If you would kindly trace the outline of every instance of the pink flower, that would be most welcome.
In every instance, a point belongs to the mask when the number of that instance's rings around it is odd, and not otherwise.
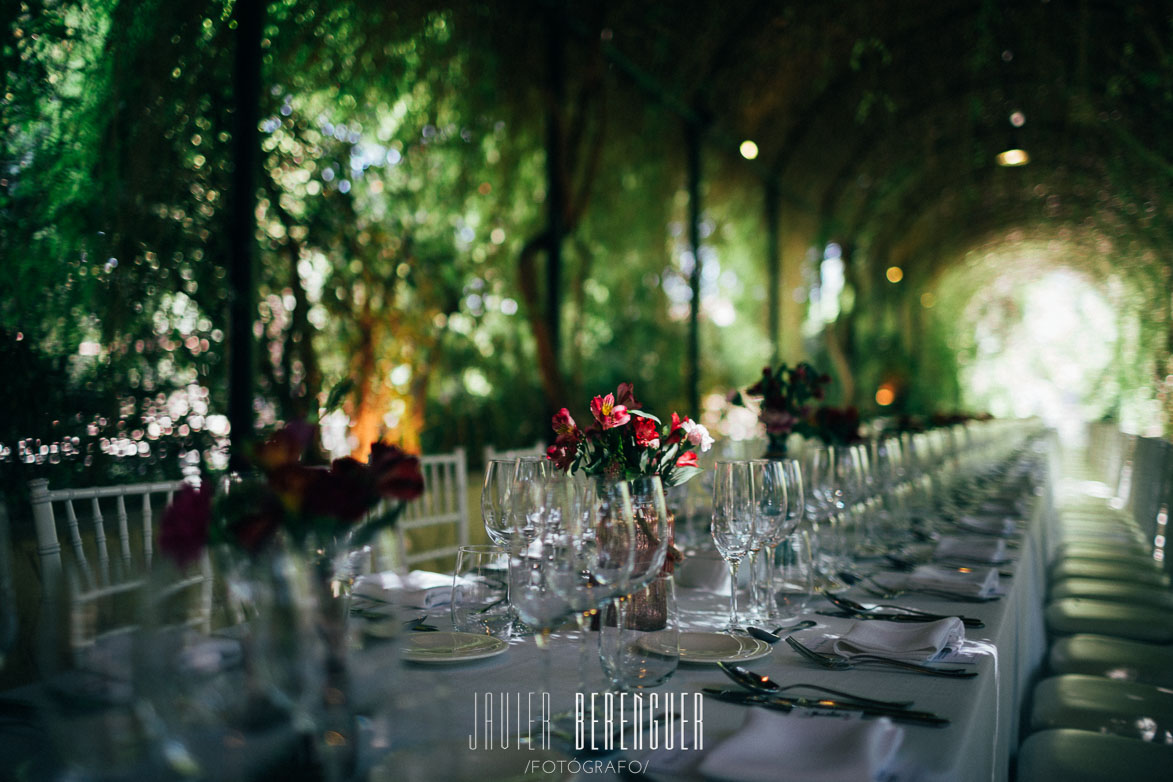
[[[641,446],[654,449],[660,446],[659,434],[656,429],[655,422],[649,418],[637,417],[634,423],[635,437],[636,443]]]
[[[197,560],[207,542],[211,516],[212,489],[210,483],[205,483],[198,489],[188,485],[182,488],[165,511],[159,527],[158,547],[182,568]]]
[[[559,437],[566,436],[572,436],[577,439],[579,435],[579,431],[575,422],[571,416],[567,408],[562,408],[559,412],[554,415],[552,419],[552,428]]]
[[[562,471],[569,471],[572,466],[577,454],[577,447],[578,439],[571,435],[560,435],[552,445],[547,448],[547,458],[553,462],[556,468]]]
[[[681,425],[681,429],[685,432],[686,438],[690,444],[700,447],[702,452],[708,451],[714,443],[714,439],[710,434],[705,426],[686,419]]]
[[[675,466],[678,467],[698,467],[698,457],[696,453],[690,450],[682,454],[677,460]]]
[[[591,403],[591,410],[596,420],[604,430],[625,425],[629,422],[631,417],[626,407],[622,405],[617,405],[613,394],[609,394],[604,397],[596,396]]]

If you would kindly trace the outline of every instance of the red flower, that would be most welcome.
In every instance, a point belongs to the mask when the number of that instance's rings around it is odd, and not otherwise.
[[[660,444],[659,435],[654,421],[650,419],[641,417],[637,417],[634,423],[634,431],[636,443],[641,446],[651,448],[658,448]]]
[[[670,446],[683,440],[687,433],[682,425],[690,419],[687,417],[682,418],[674,411],[671,416],[669,436],[665,439],[665,445]]]
[[[591,403],[591,410],[596,420],[604,430],[625,425],[629,422],[631,417],[625,406],[616,404],[614,394],[609,394],[604,397],[596,396]]]
[[[571,416],[567,408],[562,408],[559,412],[554,415],[552,419],[552,428],[559,437],[566,436],[573,436],[576,440],[579,435],[579,430],[574,420]]]
[[[569,471],[577,455],[577,447],[578,439],[570,435],[560,435],[552,445],[547,448],[547,458],[551,460],[557,469],[563,471]]]
[[[635,399],[633,384],[629,382],[623,382],[618,387],[615,396],[615,404],[624,406],[629,410],[642,408],[642,404]]]
[[[167,554],[182,568],[197,560],[207,542],[211,516],[212,490],[210,484],[205,483],[199,489],[185,484],[164,512],[160,525],[158,543],[160,550]]]
[[[247,513],[233,521],[227,530],[242,549],[251,554],[258,553],[283,524],[284,512],[280,504],[273,495],[266,495]]]
[[[345,522],[352,522],[357,520],[374,505],[377,499],[372,471],[353,458],[345,457],[334,461],[329,470],[319,470],[305,501],[305,511],[311,516],[336,518]]]
[[[405,501],[416,499],[423,494],[424,482],[418,457],[407,453],[397,446],[378,442],[372,445],[368,462],[378,496]]]
[[[678,467],[698,467],[698,455],[693,451],[685,451],[677,460],[675,466]]]
[[[295,421],[287,423],[282,429],[277,431],[256,449],[253,455],[253,461],[267,473],[271,473],[285,466],[298,462],[302,457],[315,436],[317,430],[316,426],[302,422]]]

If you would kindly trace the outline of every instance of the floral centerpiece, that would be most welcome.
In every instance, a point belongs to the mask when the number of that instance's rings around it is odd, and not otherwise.
[[[630,479],[643,476],[659,475],[665,488],[683,484],[701,472],[696,449],[706,453],[715,441],[704,426],[674,412],[667,427],[653,414],[645,412],[635,396],[632,383],[621,383],[615,393],[594,397],[590,404],[593,422],[584,429],[578,426],[566,407],[553,416],[552,424],[557,437],[546,453],[559,470],[567,472],[581,471],[588,475]]]
[[[194,562],[211,543],[248,555],[231,562],[226,577],[239,586],[229,591],[252,596],[253,626],[244,636],[246,672],[271,667],[272,657],[303,658],[311,643],[321,659],[323,675],[317,695],[310,698],[319,763],[326,778],[344,778],[355,761],[347,738],[355,728],[347,704],[349,690],[346,634],[348,603],[335,593],[335,556],[367,544],[377,532],[396,523],[408,503],[422,494],[424,486],[418,458],[392,445],[375,443],[366,463],[347,457],[322,466],[308,463],[307,455],[317,433],[317,426],[291,422],[250,452],[249,463],[256,470],[243,478],[229,478],[218,493],[211,481],[182,488],[165,511],[159,528],[158,548],[182,567]],[[264,719],[274,710],[269,685],[249,679],[245,687],[250,693],[249,720]],[[318,682],[305,681],[306,692],[315,692]],[[304,625],[309,635],[299,635]]]
[[[818,371],[810,363],[802,362],[793,367],[783,363],[775,370],[767,366],[763,370],[761,379],[745,391],[745,396],[760,397],[759,419],[765,427],[768,442],[766,458],[784,458],[787,453],[787,440],[792,433],[807,437],[818,436],[818,429],[812,406],[813,402],[822,400],[825,395],[825,387],[830,381],[830,377]],[[744,404],[741,394],[736,392],[733,399],[734,404]]]
[[[365,545],[382,529],[395,524],[408,502],[422,495],[423,481],[418,458],[393,445],[375,443],[365,464],[350,457],[337,459],[327,466],[306,464],[306,455],[317,433],[317,426],[291,422],[254,449],[250,461],[258,472],[229,486],[229,490],[217,494],[211,481],[204,481],[199,488],[185,486],[166,509],[160,525],[159,548],[182,566],[193,561],[207,544],[226,543],[255,556],[282,534],[295,546],[317,551]]]
[[[700,473],[697,450],[703,453],[712,447],[714,441],[705,426],[673,412],[668,425],[643,410],[631,383],[621,383],[615,393],[594,397],[590,404],[592,424],[580,429],[566,408],[561,408],[551,421],[557,437],[546,453],[558,470],[621,480],[631,480],[647,476],[659,476],[664,488],[681,485]],[[628,603],[629,621],[645,631],[662,628],[667,617],[665,592],[650,588],[647,592],[632,598]],[[637,507],[635,511],[636,531],[636,561],[651,561],[662,541],[645,515],[649,511]],[[668,533],[667,551],[661,572],[670,573],[683,556],[674,546],[675,515],[669,511],[666,521]],[[610,614],[607,622],[615,620]]]

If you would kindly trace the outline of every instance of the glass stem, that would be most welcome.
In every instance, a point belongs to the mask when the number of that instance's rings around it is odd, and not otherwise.
[[[588,629],[589,627],[587,618],[592,612],[575,612],[575,619],[580,636],[579,645],[578,679],[576,692],[581,693],[585,693],[585,676],[588,654],[587,643]]]
[[[775,587],[776,558],[778,545],[768,546],[766,548],[768,555],[766,561],[766,576],[765,615],[769,618],[774,618],[777,614],[777,600]]]
[[[737,602],[738,573],[739,561],[730,561],[731,576],[730,599],[730,625],[731,629],[737,627],[737,617],[738,613]]]
[[[758,561],[758,550],[751,549],[749,553],[749,560],[748,564],[750,573],[749,584],[749,609],[752,614],[760,611],[761,604],[757,563]]]

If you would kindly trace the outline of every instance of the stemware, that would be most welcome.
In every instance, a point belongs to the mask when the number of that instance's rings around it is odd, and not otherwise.
[[[528,481],[517,480],[512,487],[514,536],[510,549],[509,582],[509,599],[520,620],[535,629],[535,641],[540,651],[545,691],[550,692],[550,638],[552,631],[571,615],[573,609],[567,599],[554,588],[559,572],[557,561],[563,550],[560,544],[565,538],[564,523],[573,516],[575,484],[571,477],[560,474]]]
[[[511,491],[517,470],[517,459],[492,459],[486,465],[481,500],[481,511],[487,535],[494,544],[502,546],[507,545],[512,538],[511,505]]]
[[[786,537],[794,526],[789,524],[787,487],[783,463],[778,460],[753,460],[751,464],[751,477],[755,499],[754,538],[768,554],[764,559],[764,573],[759,573],[754,560],[756,555],[751,545],[750,561],[751,583],[751,609],[754,619],[770,620],[778,613],[774,595],[775,559],[777,547]]]
[[[716,548],[729,566],[731,574],[729,630],[737,630],[740,626],[737,603],[737,575],[740,562],[749,552],[753,540],[754,510],[753,484],[750,474],[750,462],[718,462],[715,468],[712,524],[711,532]]]
[[[556,539],[557,551],[551,561],[551,583],[554,590],[565,599],[574,613],[580,636],[579,679],[578,691],[584,691],[587,649],[586,644],[587,617],[595,615],[613,598],[628,591],[635,555],[636,540],[630,493],[627,482],[598,478],[575,486],[570,508],[562,514],[563,523]]]

